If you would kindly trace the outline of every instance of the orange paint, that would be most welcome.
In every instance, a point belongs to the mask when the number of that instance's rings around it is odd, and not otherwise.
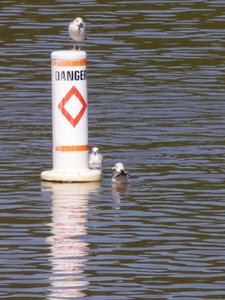
[[[86,66],[86,59],[82,59],[80,60],[52,60],[52,66],[70,67],[79,66]]]
[[[58,146],[56,147],[56,151],[69,152],[84,151],[90,150],[88,149],[91,148],[87,145],[75,145],[71,146]]]

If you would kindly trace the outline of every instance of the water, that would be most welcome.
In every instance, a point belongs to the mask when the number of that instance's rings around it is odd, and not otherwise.
[[[51,0],[30,1],[3,0],[0,4],[1,52],[0,62],[1,86],[1,170],[0,299],[89,299],[93,300],[160,299],[225,299],[225,222],[224,171],[225,143],[224,64],[225,7],[222,0],[202,1],[198,0],[182,1],[150,0],[134,1],[90,1]],[[51,168],[51,104],[50,55],[52,51],[73,47],[67,32],[68,23],[77,15],[83,16],[88,25],[88,40],[85,46],[88,56],[89,128],[89,145],[99,146],[104,155],[103,178],[101,183],[59,185],[40,182],[40,172]],[[127,187],[118,188],[111,185],[111,166],[120,159],[131,173],[131,184]]]

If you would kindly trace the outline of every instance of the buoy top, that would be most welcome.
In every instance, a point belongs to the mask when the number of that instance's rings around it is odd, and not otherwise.
[[[84,51],[76,50],[78,51],[72,50],[62,50],[58,51],[55,51],[51,53],[51,59],[56,60],[79,60],[86,59],[86,52]]]

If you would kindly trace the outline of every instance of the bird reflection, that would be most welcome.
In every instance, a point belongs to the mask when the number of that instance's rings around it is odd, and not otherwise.
[[[128,191],[128,189],[129,185],[127,184],[121,184],[113,183],[112,181],[112,193],[114,198],[116,202],[116,209],[120,209],[120,204],[122,199],[127,197],[126,196]]]

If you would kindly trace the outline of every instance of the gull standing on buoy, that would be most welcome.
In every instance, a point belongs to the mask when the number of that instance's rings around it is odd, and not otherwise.
[[[93,146],[92,151],[89,155],[89,166],[94,169],[102,166],[102,161],[103,157],[101,153],[99,153],[99,149],[98,147],[94,147]]]
[[[73,21],[71,22],[68,29],[71,39],[77,42],[80,42],[84,40],[86,36],[86,24],[84,23],[82,18],[78,17]],[[79,47],[79,51],[81,49],[80,45]],[[75,49],[75,44],[74,46],[74,51]]]
[[[117,163],[111,168],[116,171],[113,172],[112,182],[114,183],[125,184],[127,184],[129,181],[129,174],[124,171],[125,169],[123,163],[117,162],[119,163]]]

